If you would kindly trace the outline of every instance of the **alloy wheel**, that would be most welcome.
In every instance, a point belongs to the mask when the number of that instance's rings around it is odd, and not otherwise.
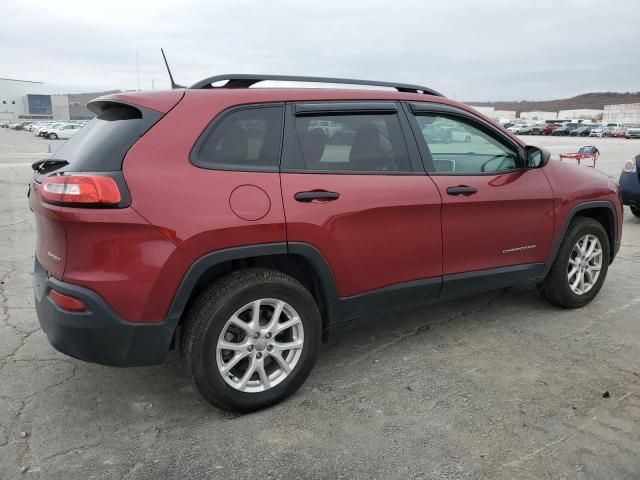
[[[603,253],[600,241],[595,235],[588,234],[581,237],[574,246],[569,257],[567,272],[567,276],[570,288],[577,295],[582,295],[590,291],[597,282],[602,266]]]
[[[304,331],[302,322],[298,314],[292,306],[282,300],[268,298],[256,300],[243,306],[228,319],[219,336],[216,349],[216,358],[218,369],[226,383],[238,391],[250,393],[263,392],[279,384],[289,376],[299,362],[304,346]]]

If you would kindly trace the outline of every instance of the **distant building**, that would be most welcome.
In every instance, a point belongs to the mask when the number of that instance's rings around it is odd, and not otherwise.
[[[512,120],[516,118],[516,111],[504,110],[496,110],[495,107],[485,106],[480,106],[468,105],[472,108],[476,110],[486,116],[496,121],[504,119]]]
[[[520,112],[520,118],[531,120],[554,120],[558,119],[558,112],[533,111],[526,112]]]
[[[44,84],[40,82],[2,78],[0,78],[0,120],[17,120],[23,118],[51,118],[51,98],[47,95],[42,95]]]
[[[89,101],[99,96],[119,92],[115,91],[61,95],[50,95],[42,93],[45,85],[41,82],[0,78],[0,121],[37,120],[77,120],[92,119],[95,115],[85,107]]]
[[[597,119],[598,117],[603,115],[603,110],[593,109],[576,109],[572,110],[559,110],[557,118],[560,120],[590,120]]]
[[[603,122],[611,123],[634,124],[640,124],[640,103],[635,103],[631,104],[605,105],[604,107]]]

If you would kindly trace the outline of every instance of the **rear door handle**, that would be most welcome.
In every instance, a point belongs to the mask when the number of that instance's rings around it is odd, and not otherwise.
[[[303,202],[308,203],[316,200],[320,202],[326,202],[336,200],[340,197],[339,193],[321,190],[316,191],[311,191],[299,192],[294,195],[294,199],[299,202]]]
[[[446,190],[449,195],[457,196],[458,195],[462,195],[466,196],[471,195],[477,193],[477,189],[473,187],[462,185],[463,186],[450,187]]]

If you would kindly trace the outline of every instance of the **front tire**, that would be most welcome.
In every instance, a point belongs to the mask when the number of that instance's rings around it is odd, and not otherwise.
[[[588,217],[577,217],[572,222],[566,233],[555,260],[547,276],[539,286],[539,290],[550,303],[565,308],[576,308],[586,305],[598,294],[605,280],[610,260],[610,246],[608,236],[603,226],[597,221]]]
[[[53,140],[57,140],[58,138],[57,134],[53,133],[49,134],[48,138]]]
[[[640,217],[640,207],[632,206],[630,206],[630,209],[633,215],[637,217]]]
[[[305,287],[291,277],[280,272],[261,268],[251,268],[231,273],[221,278],[203,291],[187,314],[181,339],[181,355],[186,368],[198,389],[207,401],[223,409],[239,412],[248,412],[266,408],[283,400],[293,394],[304,382],[315,365],[320,345],[322,328],[320,314],[314,299]]]

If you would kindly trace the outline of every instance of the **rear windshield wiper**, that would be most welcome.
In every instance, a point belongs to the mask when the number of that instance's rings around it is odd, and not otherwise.
[[[68,164],[68,161],[64,160],[56,159],[47,159],[43,160],[37,161],[31,165],[33,170],[39,172],[49,167],[54,166],[63,166]]]

